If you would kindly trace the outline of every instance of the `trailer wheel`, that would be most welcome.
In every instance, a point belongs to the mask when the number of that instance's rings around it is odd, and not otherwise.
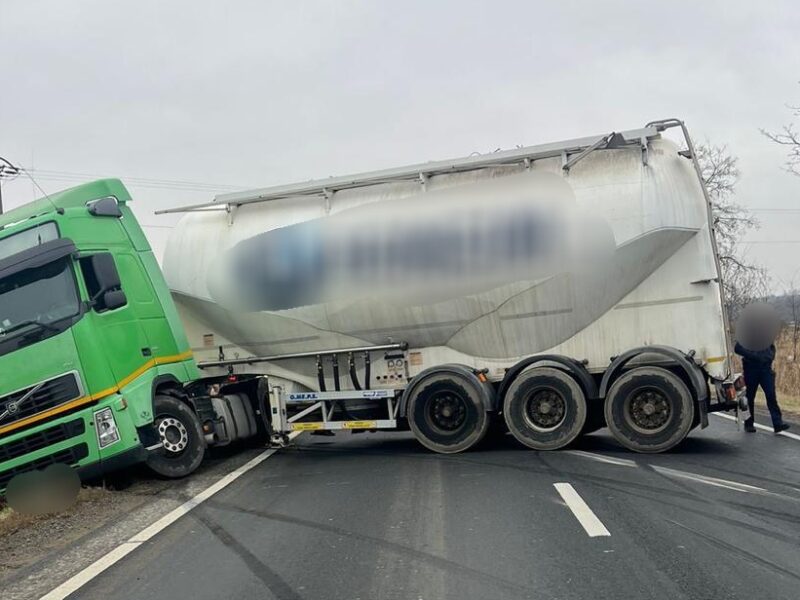
[[[170,396],[158,394],[154,399],[155,425],[163,445],[162,451],[149,456],[147,460],[148,467],[160,476],[168,478],[178,478],[186,476],[193,472],[202,462],[205,451],[205,443],[200,422],[189,406],[177,399]]]
[[[468,449],[478,443],[485,435],[489,426],[490,418],[484,395],[477,381],[470,381],[468,377],[452,372],[432,372],[414,385],[408,400],[407,415],[410,427],[419,442],[429,449],[439,453],[457,453]]]
[[[580,434],[586,421],[587,409],[585,395],[576,381],[566,373],[558,369],[549,367],[535,367],[520,374],[510,385],[504,399],[504,418],[511,433],[521,443],[535,450],[553,450],[568,445]]]
[[[665,451],[680,443],[690,431],[694,415],[694,404],[692,396],[686,385],[678,376],[663,368],[645,366],[632,369],[619,377],[610,388],[604,407],[607,424],[614,437],[624,446],[637,452],[652,453]]]

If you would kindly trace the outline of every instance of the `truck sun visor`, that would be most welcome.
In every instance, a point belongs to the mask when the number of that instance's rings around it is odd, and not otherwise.
[[[59,238],[22,251],[0,261],[0,279],[29,269],[36,268],[54,261],[76,253],[77,249],[73,241],[67,238]]]

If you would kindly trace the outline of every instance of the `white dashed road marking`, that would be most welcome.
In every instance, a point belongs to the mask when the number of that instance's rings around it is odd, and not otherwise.
[[[583,527],[586,532],[590,537],[608,536],[612,535],[577,492],[570,483],[554,483],[554,486],[568,507]]]

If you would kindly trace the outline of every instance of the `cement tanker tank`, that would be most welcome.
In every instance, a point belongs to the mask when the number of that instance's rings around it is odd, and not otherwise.
[[[720,280],[706,196],[691,149],[684,151],[661,132],[681,122],[664,120],[636,130],[447,161],[442,161],[220,196],[214,202],[190,207],[170,236],[163,263],[164,273],[183,316],[196,355],[208,372],[238,371],[266,374],[289,395],[382,389],[395,398],[387,422],[407,423],[424,445],[441,452],[463,451],[481,438],[493,419],[503,423],[524,444],[541,450],[562,447],[581,434],[606,424],[624,445],[638,451],[660,451],[675,445],[712,410],[730,408],[730,400],[719,396],[731,374]],[[372,417],[362,398],[346,414]]]

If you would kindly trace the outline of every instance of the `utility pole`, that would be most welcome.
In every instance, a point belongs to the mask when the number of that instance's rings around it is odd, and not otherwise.
[[[16,167],[8,160],[0,156],[0,215],[3,214],[2,191],[2,179],[11,179],[19,175],[20,169]]]

